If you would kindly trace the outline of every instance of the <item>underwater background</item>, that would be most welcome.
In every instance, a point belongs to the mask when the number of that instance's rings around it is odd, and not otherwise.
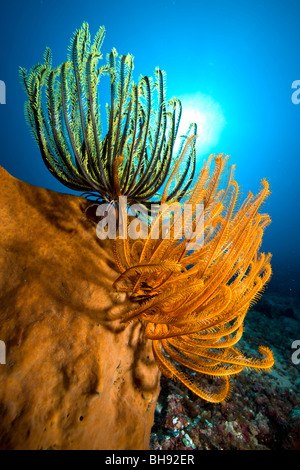
[[[141,74],[152,76],[157,65],[167,72],[167,98],[179,97],[183,106],[183,133],[193,120],[198,123],[197,171],[210,153],[229,153],[231,163],[236,165],[235,177],[245,196],[249,190],[256,194],[260,188],[260,181],[265,177],[270,183],[272,193],[263,209],[271,215],[272,221],[264,236],[262,250],[272,253],[273,276],[262,297],[246,318],[245,342],[257,350],[257,345],[265,344],[274,350],[276,364],[271,374],[241,374],[234,382],[232,398],[224,404],[216,405],[205,403],[177,384],[163,379],[162,392],[158,405],[152,439],[152,449],[201,448],[300,448],[300,365],[292,361],[292,343],[300,338],[300,308],[299,269],[300,213],[299,209],[300,105],[295,97],[296,88],[292,88],[293,82],[300,80],[300,27],[300,1],[199,1],[155,0],[148,4],[135,1],[125,2],[46,0],[30,0],[26,2],[17,1],[1,5],[0,54],[0,79],[5,83],[5,104],[2,87],[0,111],[0,165],[14,176],[31,184],[62,192],[72,192],[58,182],[46,168],[24,118],[25,94],[19,82],[19,66],[30,68],[42,59],[46,46],[51,47],[54,66],[66,60],[66,49],[74,30],[87,20],[92,36],[102,24],[107,29],[103,48],[104,54],[115,47],[119,54],[134,54],[134,78],[136,82]]]

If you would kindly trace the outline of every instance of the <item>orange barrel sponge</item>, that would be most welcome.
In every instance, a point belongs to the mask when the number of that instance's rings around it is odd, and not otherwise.
[[[145,338],[143,322],[138,321],[125,326],[119,320],[132,306],[126,293],[117,293],[112,286],[118,275],[112,251],[111,240],[98,240],[94,224],[85,215],[87,201],[79,197],[58,193],[33,186],[15,179],[0,167],[1,196],[0,211],[0,340],[4,342],[6,349],[5,364],[0,364],[0,449],[94,449],[117,450],[149,448],[149,440],[159,388],[160,374],[152,353],[151,341]]]

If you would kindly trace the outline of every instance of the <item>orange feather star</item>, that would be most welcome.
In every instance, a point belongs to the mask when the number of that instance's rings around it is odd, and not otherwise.
[[[138,306],[123,317],[123,322],[139,319],[145,323],[145,335],[152,340],[154,356],[163,374],[180,380],[196,394],[209,402],[220,402],[228,397],[231,389],[230,378],[245,368],[252,368],[257,370],[270,369],[274,363],[272,351],[262,345],[259,350],[263,357],[259,359],[247,358],[235,346],[243,334],[243,323],[248,309],[259,297],[271,275],[270,254],[259,253],[264,229],[270,222],[270,216],[257,212],[270,193],[268,181],[262,180],[262,190],[254,197],[250,192],[243,203],[239,204],[239,186],[233,179],[233,166],[224,186],[224,177],[227,165],[227,157],[211,155],[203,167],[196,182],[186,195],[183,202],[192,208],[187,219],[194,230],[199,218],[196,207],[202,207],[202,238],[200,248],[192,251],[187,248],[187,243],[198,242],[195,232],[189,240],[186,234],[180,237],[178,221],[183,218],[184,204],[165,204],[153,220],[147,239],[115,239],[114,244],[115,258],[121,274],[114,285],[118,291],[129,292]],[[217,379],[220,388],[215,392],[203,389],[199,383],[199,373]],[[162,202],[166,201],[168,193],[175,181],[178,163],[165,186]],[[168,236],[163,236],[163,223],[169,222]],[[193,137],[187,142],[187,146],[191,144]],[[155,230],[159,236],[154,237]]]

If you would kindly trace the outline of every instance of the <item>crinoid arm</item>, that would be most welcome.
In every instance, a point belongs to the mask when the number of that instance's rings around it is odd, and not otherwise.
[[[28,97],[25,107],[26,116],[47,168],[64,186],[83,192],[93,199],[93,206],[105,201],[114,206],[122,195],[127,197],[126,208],[119,206],[119,233],[113,243],[114,256],[121,275],[113,285],[118,291],[127,292],[136,306],[121,319],[124,323],[136,320],[145,322],[145,335],[153,341],[153,351],[162,373],[180,380],[201,397],[214,402],[224,400],[230,392],[230,377],[240,373],[244,368],[269,369],[274,363],[272,352],[267,348],[261,347],[262,359],[247,359],[235,348],[243,332],[243,323],[248,309],[260,296],[271,275],[270,254],[260,253],[263,232],[270,221],[269,215],[258,213],[269,193],[268,181],[263,180],[261,191],[255,196],[250,193],[241,205],[240,189],[234,178],[234,167],[227,168],[228,157],[222,155],[210,156],[195,180],[196,144],[197,125],[192,123],[180,142],[177,153],[175,147],[182,109],[179,99],[166,100],[166,73],[159,68],[155,68],[154,79],[143,75],[136,84],[133,80],[133,57],[129,54],[119,56],[114,48],[103,61],[101,50],[105,32],[102,26],[92,42],[87,22],[76,31],[71,41],[67,61],[53,69],[50,49],[46,50],[43,64],[38,64],[28,72],[24,68],[20,68],[20,77]],[[128,205],[138,204],[148,211],[155,202],[157,207],[153,217],[145,218],[148,236],[140,239],[130,237],[131,222],[125,217]],[[221,390],[213,392],[203,389],[194,374],[216,378]],[[106,104],[106,131],[102,114],[102,89],[106,75],[110,88],[110,102]],[[120,235],[121,227],[127,237]]]
[[[127,322],[139,319],[146,324],[145,335],[153,341],[153,352],[162,373],[169,377],[177,378],[199,396],[211,402],[221,402],[229,396],[231,389],[231,378],[246,368],[262,371],[270,369],[274,363],[273,352],[267,347],[260,346],[261,359],[247,358],[235,347],[243,334],[243,325],[248,309],[260,296],[271,275],[270,254],[259,253],[264,230],[270,222],[269,216],[258,212],[270,192],[268,182],[263,179],[261,191],[254,197],[250,192],[244,201],[240,204],[240,189],[233,177],[233,168],[227,170],[227,157],[218,155],[210,157],[203,167],[198,177],[184,197],[181,216],[184,212],[184,204],[190,204],[193,208],[199,203],[202,208],[202,245],[193,251],[186,248],[188,242],[195,241],[197,236],[187,240],[184,232],[179,239],[174,214],[169,216],[170,228],[168,237],[164,239],[160,230],[160,237],[153,239],[151,235],[156,226],[162,225],[167,209],[162,209],[153,220],[147,239],[138,241],[138,251],[135,239],[115,240],[115,250],[121,274],[114,284],[117,290],[129,292],[138,305],[123,317],[122,322]],[[166,184],[162,199],[166,203],[177,169],[176,165]],[[213,391],[202,386],[201,377],[214,378],[219,388]],[[192,210],[189,221],[193,229],[197,221]]]
[[[166,73],[157,67],[153,79],[143,75],[136,84],[133,80],[133,56],[129,54],[119,56],[115,48],[108,54],[104,63],[101,50],[105,34],[104,26],[100,28],[92,42],[87,22],[76,31],[70,43],[68,59],[58,67],[53,68],[51,50],[47,49],[44,56],[44,63],[38,64],[29,71],[20,68],[20,77],[28,98],[25,108],[25,115],[40,149],[43,160],[48,169],[61,183],[72,189],[87,193],[97,194],[103,201],[117,201],[118,196],[122,195],[128,197],[128,204],[137,203],[150,207],[150,201],[160,202],[159,192],[165,183],[169,173],[180,157],[184,145],[189,136],[196,133],[196,125],[192,123],[186,135],[182,137],[178,152],[173,151],[181,116],[181,103],[176,97],[166,102]],[[195,147],[194,142],[189,147],[184,163],[168,197],[168,201],[180,200],[189,188],[195,172]],[[110,102],[106,104],[106,116],[101,113],[102,101],[105,89],[105,75],[110,82]],[[105,121],[107,121],[107,131],[105,132]]]

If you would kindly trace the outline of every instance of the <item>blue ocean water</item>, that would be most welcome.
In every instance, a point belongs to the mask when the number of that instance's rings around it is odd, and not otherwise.
[[[115,47],[120,54],[131,52],[135,58],[135,79],[142,75],[153,75],[156,65],[167,71],[167,99],[174,96],[183,97],[183,112],[187,110],[186,119],[193,118],[191,108],[202,123],[200,139],[206,143],[198,153],[198,168],[209,153],[226,153],[237,166],[236,177],[245,194],[249,191],[258,192],[261,178],[267,178],[271,184],[272,194],[265,206],[274,221],[264,235],[263,250],[273,252],[273,277],[269,287],[294,296],[299,295],[299,251],[298,247],[300,231],[298,203],[300,105],[292,103],[292,83],[300,78],[300,60],[296,47],[300,38],[299,21],[300,5],[298,1],[277,2],[267,1],[192,1],[188,3],[176,0],[154,0],[148,9],[136,1],[128,2],[116,1],[112,8],[109,2],[91,0],[86,2],[72,1],[29,0],[28,2],[7,2],[1,6],[1,20],[0,78],[5,84],[6,104],[0,104],[0,164],[16,177],[32,184],[64,192],[69,192],[46,169],[24,119],[23,107],[26,97],[20,85],[18,74],[19,65],[29,69],[42,59],[46,45],[52,48],[54,65],[66,60],[67,47],[74,30],[80,27],[83,21],[88,21],[93,35],[102,24],[107,31],[103,48],[104,54]]]

